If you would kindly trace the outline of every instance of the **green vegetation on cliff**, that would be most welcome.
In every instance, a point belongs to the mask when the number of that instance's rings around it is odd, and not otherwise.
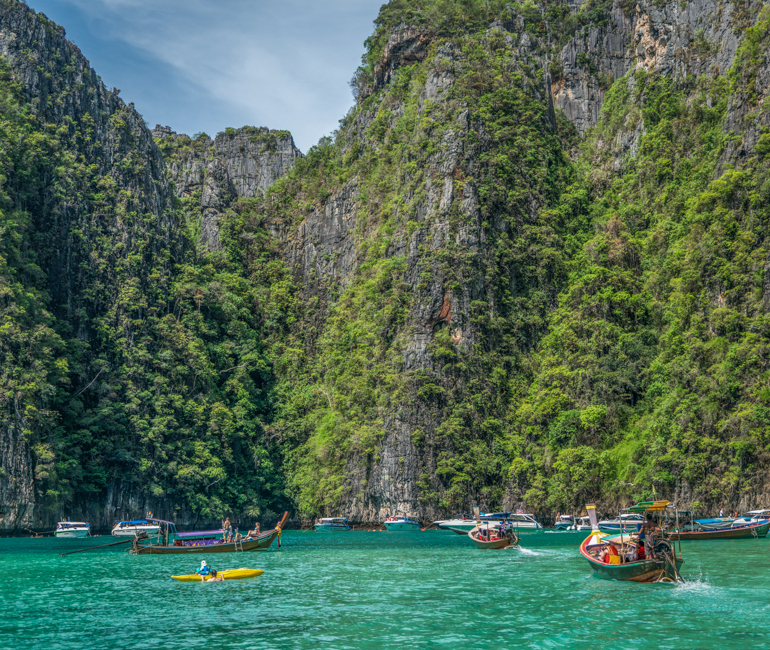
[[[586,24],[605,24],[611,5],[597,0],[572,13],[567,5],[447,0],[393,1],[383,7],[353,83],[360,102],[325,139],[261,197],[237,200],[218,217],[221,250],[211,252],[200,242],[201,189],[155,213],[143,200],[150,161],[128,108],[112,112],[107,136],[119,152],[111,172],[99,167],[94,113],[54,125],[32,114],[6,70],[0,80],[2,347],[6,367],[0,383],[6,428],[21,426],[35,456],[37,487],[44,505],[54,509],[96,500],[117,489],[209,519],[233,512],[251,516],[294,504],[303,516],[355,506],[363,513],[402,502],[434,511],[524,502],[536,512],[577,509],[588,499],[613,500],[673,494],[703,503],[736,502],[767,477],[770,457],[770,283],[766,277],[770,247],[770,131],[763,126],[741,159],[742,134],[726,132],[726,124],[763,124],[766,118],[758,86],[770,37],[770,16],[744,31],[735,63],[726,74],[676,77],[638,69],[615,81],[594,70],[607,92],[598,124],[583,137],[550,103],[548,84],[563,73],[553,60],[571,34]],[[178,161],[204,141],[179,138],[159,142],[166,161]],[[250,133],[268,151],[284,134]]]

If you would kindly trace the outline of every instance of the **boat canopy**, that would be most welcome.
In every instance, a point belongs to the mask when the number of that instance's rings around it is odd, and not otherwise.
[[[56,525],[63,526],[83,526],[87,527],[91,525],[90,524],[86,522],[68,521],[61,521]]]
[[[150,523],[148,520],[127,520],[125,521],[121,521],[117,522],[117,525],[125,524],[134,525],[146,525]]]
[[[627,512],[637,513],[648,512],[658,512],[666,510],[670,506],[672,507],[669,501],[662,500],[662,501],[641,502],[627,509]]]
[[[337,517],[333,518],[321,518],[321,522],[326,523],[345,523],[347,522],[347,518],[340,517]]]
[[[204,537],[211,536],[217,536],[222,534],[224,532],[220,529],[216,530],[198,531],[193,531],[177,533],[177,537],[182,538]]]

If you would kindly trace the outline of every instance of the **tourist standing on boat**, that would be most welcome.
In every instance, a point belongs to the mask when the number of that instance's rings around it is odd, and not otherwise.
[[[641,526],[639,532],[639,542],[644,544],[645,556],[648,559],[656,559],[654,553],[654,536],[656,528],[652,519],[652,515],[648,513],[644,522]]]
[[[719,517],[722,518],[724,517],[724,511],[723,507],[721,507],[719,513]]]

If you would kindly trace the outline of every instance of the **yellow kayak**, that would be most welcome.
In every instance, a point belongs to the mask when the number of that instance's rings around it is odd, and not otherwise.
[[[238,569],[218,571],[217,576],[222,576],[225,581],[240,579],[252,578],[264,574],[263,570],[240,568]],[[170,576],[174,579],[183,582],[201,582],[201,576],[198,574],[188,574],[190,575]]]

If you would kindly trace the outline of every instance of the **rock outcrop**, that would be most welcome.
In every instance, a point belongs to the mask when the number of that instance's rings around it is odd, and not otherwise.
[[[177,197],[189,197],[200,191],[201,223],[201,241],[210,250],[220,250],[218,219],[236,198],[253,198],[263,193],[279,178],[288,172],[302,155],[289,132],[250,127],[229,129],[212,139],[205,135],[192,140],[186,135],[174,133],[169,127],[157,125],[151,134],[165,147],[168,178]]]
[[[64,30],[17,0],[4,0],[0,5],[0,53],[20,84],[21,92],[39,121],[58,129],[74,159],[81,157],[91,165],[90,173],[100,178],[111,178],[126,199],[126,205],[137,212],[154,214],[151,230],[141,235],[115,216],[112,207],[89,200],[86,192],[65,197],[50,195],[40,198],[47,203],[46,223],[38,224],[41,234],[38,263],[48,279],[48,290],[54,315],[69,323],[70,331],[87,346],[93,337],[88,318],[105,307],[86,297],[103,278],[99,270],[86,263],[94,240],[105,230],[122,242],[124,254],[129,255],[136,247],[168,240],[174,226],[169,208],[172,194],[165,176],[162,156],[141,116],[119,97],[119,90],[106,88],[77,47],[66,39]],[[20,406],[18,397],[10,402],[0,435],[0,531],[32,525],[40,521],[37,509],[39,487],[35,480],[35,465],[44,462],[32,453],[24,433],[36,428]]]
[[[560,73],[552,88],[555,103],[576,126],[581,134],[597,123],[605,92],[614,81],[634,69],[653,71],[680,78],[705,74],[718,75],[727,71],[734,59],[744,21],[735,17],[733,4],[710,0],[695,0],[687,3],[671,2],[662,5],[651,2],[641,2],[624,11],[619,4],[615,3],[606,25],[581,27],[560,53],[558,58]]]

